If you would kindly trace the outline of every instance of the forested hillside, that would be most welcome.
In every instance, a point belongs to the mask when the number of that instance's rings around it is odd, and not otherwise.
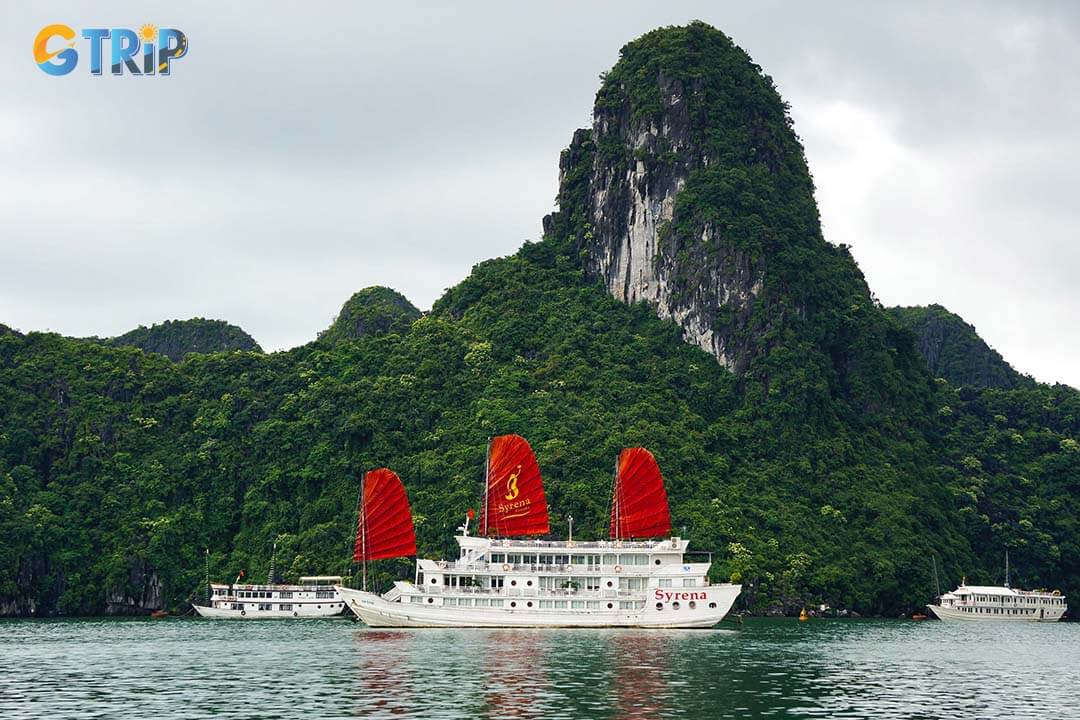
[[[909,611],[932,599],[931,556],[936,556],[944,581],[1000,581],[1004,549],[1010,549],[1014,582],[1080,592],[1076,520],[1080,490],[1080,394],[1065,386],[958,387],[928,371],[914,334],[874,301],[849,252],[823,239],[800,146],[771,81],[722,33],[699,23],[652,32],[626,47],[598,96],[597,125],[577,133],[563,158],[559,212],[545,222],[545,237],[509,257],[483,262],[422,316],[400,293],[373,287],[353,295],[330,328],[307,346],[266,355],[248,350],[186,355],[179,363],[143,350],[39,333],[0,334],[0,614],[142,612],[158,607],[180,608],[203,588],[207,547],[213,577],[264,576],[274,540],[284,577],[349,571],[359,471],[384,464],[400,473],[412,501],[422,555],[450,553],[454,529],[479,499],[486,438],[496,433],[521,433],[533,443],[544,475],[555,538],[565,536],[567,514],[575,517],[575,537],[605,537],[612,466],[620,447],[642,445],[652,448],[666,477],[675,530],[714,557],[713,578],[744,583],[738,609],[790,612],[816,602],[878,615]],[[651,283],[662,282],[664,291],[643,296],[627,292],[645,277],[607,272],[641,244],[653,249]],[[616,212],[662,209],[625,245]],[[380,561],[376,581],[412,574],[409,561]],[[671,195],[650,194],[670,173],[680,174]],[[631,167],[642,171],[633,190],[617,186]],[[682,139],[665,147],[663,128],[677,128]]]
[[[114,346],[130,346],[165,355],[175,361],[180,361],[188,352],[207,353],[231,350],[249,350],[261,352],[261,349],[253,338],[240,328],[224,321],[194,318],[187,320],[170,320],[148,327],[142,326],[116,337],[103,341]]]
[[[889,308],[889,312],[902,326],[916,333],[918,347],[932,375],[946,379],[954,387],[969,386],[984,388],[1003,388],[1030,387],[1034,384],[1032,380],[1015,371],[1001,355],[986,344],[977,334],[975,328],[940,305],[901,307]]]

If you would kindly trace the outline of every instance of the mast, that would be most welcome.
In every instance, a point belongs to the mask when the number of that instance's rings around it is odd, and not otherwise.
[[[1010,587],[1009,572],[1009,556],[1007,548],[1005,554],[1005,581],[1004,585],[1007,589]]]
[[[613,522],[615,530],[615,540],[621,539],[620,524],[620,512],[618,492],[619,490],[618,478],[619,474],[619,457],[617,454],[614,467],[612,487],[612,508]]]
[[[268,572],[267,585],[271,585],[274,583],[274,579],[276,566],[276,548],[277,544],[275,539],[273,543],[272,552]]]
[[[490,514],[489,510],[489,483],[490,461],[491,448],[492,438],[489,436],[485,459],[485,464],[483,478],[484,491],[483,508],[483,526],[480,533],[483,537],[488,535]]]
[[[205,548],[206,574],[206,578],[205,578],[207,593],[207,605],[210,606],[212,602],[212,588],[210,582],[210,557],[209,548]]]
[[[941,597],[939,581],[938,574],[936,566],[936,556],[932,555],[932,561],[933,577],[935,586],[936,598],[940,598]]]
[[[364,488],[366,480],[366,475],[361,468],[360,511],[360,517],[359,521],[362,552],[362,590],[367,591],[367,534],[366,511],[366,504],[364,494]]]

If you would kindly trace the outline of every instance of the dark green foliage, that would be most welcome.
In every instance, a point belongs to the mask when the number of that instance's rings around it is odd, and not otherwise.
[[[356,339],[370,335],[406,332],[413,321],[420,317],[421,313],[401,294],[390,288],[374,286],[358,291],[345,303],[333,324],[319,335],[319,340],[332,343],[347,339]]]
[[[103,341],[110,345],[137,347],[149,352],[162,354],[174,361],[181,361],[187,353],[208,353],[235,350],[263,352],[255,340],[240,328],[224,321],[193,318],[188,320],[169,320],[149,327],[141,326],[122,335]]]
[[[983,388],[1004,388],[1031,387],[1035,385],[1031,378],[1019,374],[1002,357],[999,353],[988,346],[977,334],[974,327],[940,305],[900,307],[889,308],[889,313],[903,326],[916,334],[918,347],[931,373],[936,377],[943,378],[955,387],[968,386]]]
[[[150,567],[163,581],[167,606],[177,607],[201,592],[207,546],[214,578],[264,577],[272,541],[278,541],[278,566],[285,577],[349,570],[359,471],[384,464],[398,471],[410,493],[422,555],[453,553],[453,530],[480,498],[485,441],[491,434],[517,432],[531,440],[544,474],[555,537],[563,537],[571,513],[577,537],[604,537],[613,463],[620,447],[644,445],[653,450],[665,474],[675,527],[697,550],[715,552],[713,578],[744,582],[741,604],[759,612],[823,602],[874,614],[907,611],[932,598],[930,554],[936,555],[947,585],[965,574],[974,582],[999,581],[1002,550],[1012,548],[1017,583],[1054,585],[1078,594],[1076,506],[1080,480],[1080,398],[1065,387],[982,390],[933,381],[915,347],[915,337],[874,302],[849,252],[821,238],[809,173],[772,83],[721,32],[696,24],[654,32],[627,46],[596,100],[600,109],[627,102],[638,120],[657,112],[660,73],[701,92],[692,109],[698,127],[712,128],[700,142],[717,162],[697,169],[680,195],[664,251],[687,257],[683,291],[692,296],[717,248],[693,241],[705,226],[723,228],[724,238],[763,278],[753,305],[715,315],[746,351],[737,375],[682,340],[680,327],[656,319],[652,307],[617,303],[584,272],[591,241],[587,197],[593,163],[674,162],[670,149],[645,159],[581,130],[562,159],[561,211],[545,221],[545,238],[510,257],[481,263],[423,317],[394,290],[373,287],[354,296],[321,340],[287,352],[190,354],[176,365],[157,355],[40,333],[0,335],[0,613],[102,612],[108,592],[139,583],[131,568]],[[373,567],[377,585],[412,573],[409,561],[382,561]]]

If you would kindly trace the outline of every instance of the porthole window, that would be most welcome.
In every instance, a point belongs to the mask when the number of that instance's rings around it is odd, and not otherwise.
[[[606,584],[608,588],[613,587],[613,582],[609,580]]]
[[[429,604],[433,603],[433,598],[428,598],[427,601]]]
[[[609,602],[608,604],[607,602],[607,608],[609,609],[613,609],[613,604]]]
[[[689,604],[689,608],[691,609],[695,609],[696,607],[696,602],[694,601],[690,601]]]
[[[717,606],[718,605],[714,602],[712,602],[709,604],[709,608],[711,609],[715,609]]]
[[[532,580],[528,580],[526,584],[531,587],[533,585],[533,581]]]
[[[526,606],[531,608],[533,605],[532,601],[528,601]]]
[[[512,608],[516,608],[516,601],[511,601],[510,603],[510,607]]]
[[[657,602],[656,605],[656,609],[658,610],[662,610],[663,608],[663,603],[661,602]]]
[[[515,586],[517,585],[517,581],[515,580],[511,580],[511,586]]]
[[[654,564],[658,566],[661,564],[661,560],[659,559],[655,559],[654,562]]]
[[[672,603],[672,608],[677,611],[680,607],[680,602],[676,601]]]
[[[434,585],[438,583],[438,579],[436,578],[432,578],[430,582]]]

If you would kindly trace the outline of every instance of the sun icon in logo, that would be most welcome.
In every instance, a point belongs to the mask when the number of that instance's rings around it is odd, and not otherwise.
[[[152,24],[143,24],[139,30],[139,37],[144,42],[152,42],[156,40],[158,33],[158,27]]]

